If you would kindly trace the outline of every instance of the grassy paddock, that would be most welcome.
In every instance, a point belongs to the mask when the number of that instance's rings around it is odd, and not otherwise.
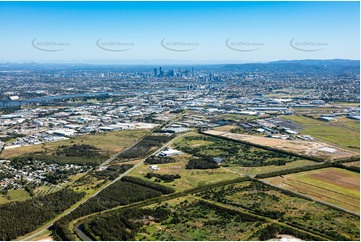
[[[145,130],[125,130],[123,131],[118,131],[80,136],[67,140],[56,142],[51,143],[47,143],[39,145],[28,146],[11,149],[4,150],[0,156],[0,158],[4,159],[8,159],[16,157],[23,156],[36,152],[47,152],[47,154],[55,152],[58,148],[60,146],[64,145],[68,146],[76,144],[80,145],[82,144],[86,145],[90,145],[98,148],[105,155],[110,155],[121,151],[127,147],[131,146],[134,142],[138,140],[150,132],[151,131]]]
[[[350,119],[343,117],[337,118],[336,121],[327,122],[309,118],[301,116],[283,116],[284,119],[290,120],[298,124],[302,127],[301,134],[310,135],[318,139],[335,144],[341,147],[353,150],[359,150],[360,142],[360,125],[359,121]]]
[[[286,189],[304,194],[318,200],[329,203],[360,214],[360,174],[355,172],[350,171],[337,168],[326,168],[322,169],[286,175],[269,178],[264,180],[282,188]]]

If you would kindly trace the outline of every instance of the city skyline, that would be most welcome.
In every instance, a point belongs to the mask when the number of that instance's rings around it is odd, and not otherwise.
[[[279,60],[322,59],[359,59],[359,33],[359,2],[188,2],[28,2],[0,2],[1,14],[0,21],[4,23],[0,28],[3,37],[0,41],[1,62],[30,62],[116,64],[140,64],[144,65],[173,64],[215,64],[238,63],[267,62]]]

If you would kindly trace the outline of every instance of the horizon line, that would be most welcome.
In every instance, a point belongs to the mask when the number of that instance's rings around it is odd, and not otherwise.
[[[108,65],[131,66],[146,66],[163,65],[167,66],[174,65],[222,65],[245,64],[265,64],[269,63],[285,61],[285,62],[290,61],[337,61],[335,60],[344,61],[360,61],[360,59],[354,59],[334,58],[330,59],[282,59],[267,61],[242,61],[238,62],[232,61],[224,61],[218,60],[220,61],[211,60],[207,62],[199,62],[190,60],[186,61],[170,63],[174,60],[152,60],[158,63],[140,63],[143,62],[153,62],[149,60],[134,60],[134,62],[140,62],[138,63],[131,63],[133,61],[128,61],[129,63],[118,63],[121,62],[126,62],[121,60],[97,60],[67,61],[63,60],[51,61],[7,61],[0,60],[0,65],[23,64],[37,64],[42,65],[47,64],[70,65]]]

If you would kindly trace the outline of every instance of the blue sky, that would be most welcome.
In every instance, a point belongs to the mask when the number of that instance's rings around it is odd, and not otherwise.
[[[0,2],[0,62],[23,62],[27,61],[46,62],[90,62],[117,62],[126,64],[185,63],[236,63],[299,59],[333,59],[338,58],[359,59],[360,47],[359,2]]]

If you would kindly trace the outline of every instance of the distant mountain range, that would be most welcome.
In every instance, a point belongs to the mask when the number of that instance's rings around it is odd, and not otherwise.
[[[236,64],[224,65],[222,69],[226,71],[242,71],[246,72],[267,71],[272,71],[295,72],[355,72],[359,72],[360,68],[360,61],[358,60],[335,59],[333,60],[289,60],[291,61],[284,60],[265,63],[258,63]]]
[[[178,65],[161,65],[169,69],[177,69],[178,67],[187,68],[190,70],[191,66],[195,66],[195,70],[235,71],[240,72],[273,72],[271,71],[280,72],[313,72],[317,73],[326,72],[340,73],[347,72],[359,72],[360,68],[360,61],[358,60],[339,59],[325,60],[283,60],[264,63],[227,64],[209,65],[186,65],[182,64]],[[126,71],[149,71],[156,67],[160,66],[159,64],[151,65],[142,65],[108,64],[71,64],[66,63],[62,64],[52,63],[36,63],[33,62],[29,63],[0,63],[0,70],[34,70],[38,69],[45,70],[92,70],[115,71],[115,70]]]

